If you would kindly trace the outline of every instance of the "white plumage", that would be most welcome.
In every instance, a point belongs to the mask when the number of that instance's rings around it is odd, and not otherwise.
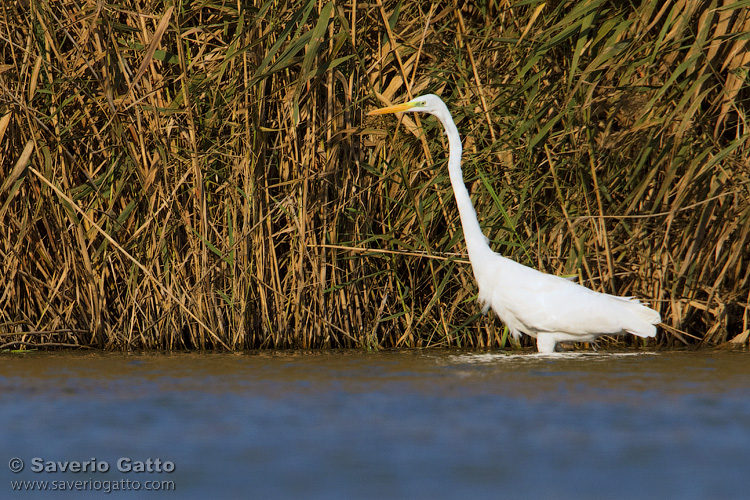
[[[449,141],[449,174],[460,216],[469,257],[479,290],[478,298],[485,312],[491,307],[516,339],[522,333],[535,337],[539,353],[553,353],[558,342],[573,341],[594,342],[599,335],[617,335],[629,333],[642,337],[655,337],[656,325],[661,321],[659,313],[633,298],[616,296],[594,291],[564,278],[543,273],[502,256],[492,251],[481,229],[462,176],[461,165],[462,146],[459,134],[448,109],[439,97],[428,93],[406,103],[371,111],[368,115],[401,112],[424,112],[436,116],[442,124]]]

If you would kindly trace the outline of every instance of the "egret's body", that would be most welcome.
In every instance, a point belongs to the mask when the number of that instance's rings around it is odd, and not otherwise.
[[[615,296],[594,291],[564,278],[543,273],[504,257],[492,251],[479,225],[478,219],[462,177],[461,162],[462,147],[459,133],[447,108],[440,98],[432,94],[419,97],[403,104],[375,110],[368,114],[379,114],[401,112],[426,112],[438,118],[442,124],[449,141],[449,174],[460,216],[469,257],[479,290],[478,298],[486,312],[491,306],[515,338],[524,333],[536,339],[538,351],[542,353],[554,352],[558,342],[575,341],[594,342],[599,335],[616,335],[629,333],[642,337],[654,337],[656,333],[655,325],[661,321],[659,313],[633,298]]]

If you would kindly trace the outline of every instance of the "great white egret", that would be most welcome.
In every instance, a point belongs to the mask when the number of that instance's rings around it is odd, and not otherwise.
[[[467,189],[463,181],[461,166],[462,146],[460,136],[451,115],[444,102],[437,95],[427,94],[416,98],[408,102],[371,111],[368,115],[404,112],[422,112],[432,114],[442,123],[449,142],[448,170],[459,212],[468,254],[479,290],[478,297],[485,313],[491,306],[516,339],[523,333],[535,338],[539,353],[553,353],[559,342],[573,341],[594,342],[599,335],[619,335],[629,333],[642,337],[655,337],[656,325],[661,321],[659,313],[632,297],[621,297],[594,291],[562,277],[546,274],[516,262],[492,251],[481,229]]]

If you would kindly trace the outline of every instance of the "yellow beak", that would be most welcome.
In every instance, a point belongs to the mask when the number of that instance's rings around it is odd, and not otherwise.
[[[368,116],[373,115],[379,115],[383,114],[403,112],[415,107],[415,104],[410,102],[400,104],[373,110],[367,113]]]

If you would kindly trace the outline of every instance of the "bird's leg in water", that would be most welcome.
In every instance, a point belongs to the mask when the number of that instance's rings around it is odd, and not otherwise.
[[[557,342],[553,333],[538,333],[536,338],[537,348],[539,353],[554,353],[556,350]]]

